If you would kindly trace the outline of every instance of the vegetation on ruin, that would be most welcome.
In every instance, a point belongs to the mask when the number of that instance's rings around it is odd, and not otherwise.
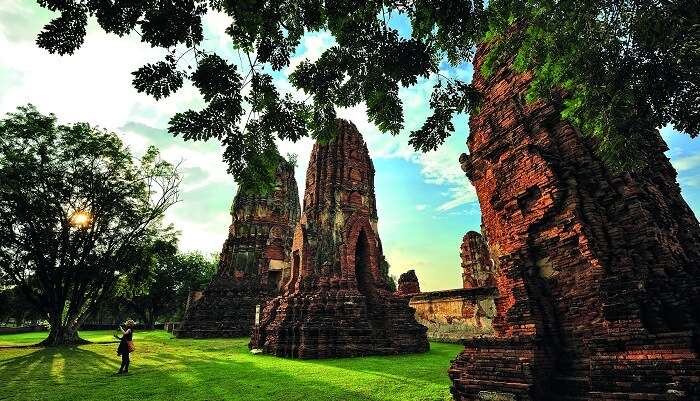
[[[483,73],[498,65],[512,62],[518,70],[532,70],[535,78],[528,98],[557,98],[562,88],[568,91],[562,114],[600,142],[599,154],[614,168],[634,168],[644,164],[648,144],[654,143],[655,129],[669,124],[695,137],[700,131],[697,100],[700,90],[700,7],[697,0],[654,1],[650,0],[539,1],[509,0],[334,1],[304,0],[247,1],[207,0],[131,1],[40,0],[39,5],[61,13],[38,34],[37,44],[52,53],[73,54],[84,42],[88,17],[93,16],[104,31],[121,37],[135,30],[146,44],[168,50],[167,55],[134,71],[133,87],[160,100],[179,90],[189,78],[208,105],[203,109],[178,112],[170,121],[169,132],[193,140],[219,139],[225,148],[224,157],[237,181],[263,184],[273,182],[273,167],[278,160],[274,138],[295,140],[309,135],[322,140],[333,136],[336,108],[365,104],[368,117],[382,131],[397,135],[404,126],[403,108],[398,89],[415,85],[421,77],[438,76],[430,101],[433,113],[421,128],[410,133],[410,143],[422,152],[437,148],[454,130],[451,118],[457,113],[476,111],[480,96],[471,85],[439,73],[446,65],[459,66],[472,61],[476,45],[485,41],[495,44]],[[289,78],[293,85],[310,96],[304,102],[279,92],[269,71],[286,69],[305,32],[329,31],[337,42],[314,62],[301,62]],[[233,21],[226,31],[233,47],[242,55],[239,66],[204,48],[203,14],[212,11],[226,13]],[[411,36],[402,35],[394,26],[396,17],[409,20]]]
[[[446,373],[451,359],[462,349],[460,345],[432,343],[429,353],[383,357],[367,357],[306,361],[251,354],[247,348],[248,339],[181,340],[172,338],[164,331],[137,332],[135,336],[137,351],[133,354],[129,375],[122,377],[113,375],[119,367],[119,360],[115,353],[116,344],[89,344],[76,347],[28,348],[0,349],[0,378],[4,394],[10,394],[15,401],[49,401],[90,399],[115,400],[189,401],[194,400],[326,400],[364,401],[397,400],[449,400],[449,379]],[[47,333],[29,333],[17,335],[0,335],[0,346],[30,344],[41,340]],[[111,331],[82,332],[86,339],[103,342],[111,339]]]

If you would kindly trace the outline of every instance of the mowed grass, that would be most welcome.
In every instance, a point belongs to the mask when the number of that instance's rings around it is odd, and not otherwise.
[[[47,332],[30,332],[32,333],[10,334],[0,334],[0,347],[21,346],[28,346],[37,344],[47,337]],[[94,342],[113,342],[118,341],[113,336],[118,332],[114,331],[106,331],[81,331],[80,334],[81,338]]]
[[[175,339],[165,331],[136,332],[135,336],[136,352],[132,354],[130,370],[128,376],[114,376],[121,360],[116,355],[116,344],[91,344],[74,347],[40,348],[0,348],[0,400],[56,401],[117,400],[204,401],[235,400],[360,400],[364,401],[381,400],[450,400],[448,370],[450,362],[462,349],[460,345],[432,343],[429,353],[399,356],[383,356],[305,361],[250,354],[247,347],[248,338],[197,340]],[[34,344],[42,340],[47,333],[28,333],[15,335],[0,335],[0,346]],[[112,331],[81,332],[81,337],[93,341],[112,341]]]

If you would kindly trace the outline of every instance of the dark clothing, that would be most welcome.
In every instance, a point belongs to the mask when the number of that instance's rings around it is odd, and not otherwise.
[[[122,360],[121,365],[119,371],[124,373],[128,372],[130,362],[129,353],[125,352],[121,354]]]
[[[117,349],[117,355],[121,355],[122,359],[121,366],[119,370],[120,373],[124,372],[128,372],[129,364],[130,362],[128,345],[128,341],[132,341],[133,337],[133,331],[130,327],[120,339],[119,345]]]
[[[117,350],[117,354],[120,355],[127,354],[127,357],[129,352],[128,350],[128,346],[127,342],[132,341],[133,337],[133,332],[131,328],[129,328],[120,339],[120,342]]]

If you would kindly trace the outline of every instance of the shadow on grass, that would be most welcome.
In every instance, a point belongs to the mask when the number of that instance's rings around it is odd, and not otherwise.
[[[341,400],[345,401],[422,400],[444,400],[450,386],[446,371],[450,361],[457,353],[455,347],[437,346],[428,353],[397,356],[382,356],[320,360],[296,360],[249,354],[245,339],[209,340],[205,342],[170,339],[155,335],[138,343],[128,376],[112,376],[121,363],[114,346],[92,345],[77,347],[58,347],[37,349],[32,352],[2,360],[0,354],[0,381],[7,384],[8,394],[14,395],[13,401],[36,400],[79,400],[83,399],[122,400],[126,393],[131,399],[176,401],[193,400],[221,401],[226,400]]]
[[[292,359],[301,363],[367,374],[391,380],[401,379],[413,382],[419,381],[439,385],[450,385],[447,372],[451,362],[463,348],[452,344],[432,344],[429,352],[397,355],[374,355],[357,357],[307,360]],[[258,357],[271,358],[277,358],[273,356],[266,355]],[[435,372],[442,372],[445,374],[436,376]]]
[[[77,347],[54,347],[39,349],[28,354],[0,361],[0,378],[10,388],[23,389],[16,392],[14,400],[82,398],[88,393],[90,400],[98,396],[102,399],[122,399],[125,391],[134,399],[151,399],[168,400],[179,399],[236,400],[362,400],[375,401],[382,400],[365,392],[355,391],[349,386],[338,386],[325,380],[301,374],[277,371],[271,365],[259,366],[253,362],[203,355],[207,359],[197,359],[190,355],[163,354],[144,356],[139,366],[139,357],[133,358],[130,376],[113,376],[120,362],[118,358],[111,359],[99,353]],[[31,383],[32,389],[25,387]]]
[[[51,380],[54,376],[53,368],[56,361],[61,361],[61,368],[57,375],[61,378],[65,378],[66,364],[74,372],[99,370],[107,366],[115,365],[114,361],[98,353],[77,347],[67,346],[57,346],[38,349],[32,353],[6,359],[0,361],[0,377],[7,381],[30,379],[34,380],[39,379]]]

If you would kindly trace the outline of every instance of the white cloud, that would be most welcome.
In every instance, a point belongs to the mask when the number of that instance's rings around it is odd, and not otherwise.
[[[187,207],[187,205],[180,204],[175,206],[166,212],[165,221],[169,223],[174,222],[175,228],[181,232],[180,241],[180,248],[186,251],[191,251],[198,250],[207,253],[217,253],[221,251],[221,248],[228,234],[228,228],[231,223],[231,216],[227,213],[219,213],[215,217],[204,220],[192,219],[183,219],[176,215],[176,207]]]
[[[188,108],[198,108],[203,104],[199,94],[190,83],[169,98],[157,101],[146,95],[137,93],[132,86],[132,72],[144,64],[162,59],[164,52],[141,42],[136,34],[121,38],[103,32],[91,18],[84,44],[73,56],[50,55],[46,50],[38,48],[34,42],[36,35],[55,15],[27,2],[4,0],[0,6],[0,50],[9,57],[0,58],[0,115],[13,111],[20,105],[32,102],[42,113],[55,113],[62,123],[86,121],[117,133],[135,155],[142,154],[149,145],[158,144],[164,159],[176,162],[181,160],[185,181],[181,189],[185,201],[172,207],[166,214],[165,221],[173,224],[182,232],[181,243],[184,249],[199,249],[218,252],[231,220],[226,207],[215,218],[204,221],[197,215],[207,208],[207,199],[197,199],[192,192],[208,187],[222,188],[227,193],[235,191],[235,182],[226,172],[226,166],[221,160],[221,148],[217,145],[174,140],[164,129],[171,115]],[[219,15],[207,15],[204,22],[218,31],[227,24],[226,18]],[[163,139],[146,136],[130,123],[139,123],[156,132],[159,127],[163,132]],[[204,44],[218,49],[231,46],[223,35]]]
[[[421,211],[426,209],[427,207],[427,205],[425,204],[419,204],[415,206],[416,210]]]
[[[448,195],[450,199],[444,203],[438,206],[436,210],[441,211],[447,211],[457,207],[469,204],[477,201],[475,190],[469,182],[465,182],[462,186],[456,186],[448,189]]]
[[[458,161],[460,154],[468,151],[464,142],[466,135],[460,133],[460,129],[456,127],[457,130],[441,147],[434,151],[426,153],[421,153],[416,155],[417,161],[421,166],[421,172],[425,182],[431,184],[448,186],[447,191],[443,195],[448,198],[445,202],[438,206],[436,210],[442,212],[477,201],[475,190],[461,169]]]
[[[679,183],[680,183],[682,187],[700,187],[700,175],[693,175],[695,176],[685,177],[680,177],[679,179]]]
[[[286,75],[289,76],[303,60],[307,60],[313,62],[319,59],[323,52],[336,44],[334,37],[327,31],[319,32],[308,33],[302,38],[301,45],[296,56],[291,57],[289,66],[285,70]]]
[[[685,171],[693,169],[700,166],[700,154],[696,154],[688,156],[678,158],[676,159],[671,159],[672,164],[678,172]]]

